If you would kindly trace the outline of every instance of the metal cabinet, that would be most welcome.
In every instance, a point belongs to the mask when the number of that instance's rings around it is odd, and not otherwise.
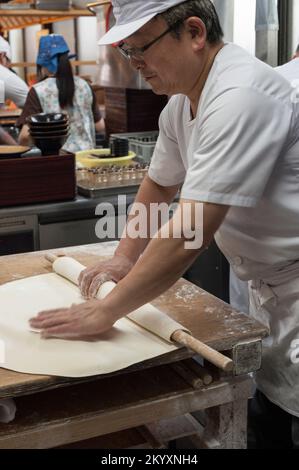
[[[34,251],[39,249],[38,216],[32,215],[23,217],[21,216],[0,218],[0,256]]]
[[[92,218],[90,219],[62,222],[40,225],[39,228],[40,250],[64,248],[65,247],[76,246],[88,244],[106,242],[116,240],[114,239],[100,239],[96,236],[95,229],[98,218]]]

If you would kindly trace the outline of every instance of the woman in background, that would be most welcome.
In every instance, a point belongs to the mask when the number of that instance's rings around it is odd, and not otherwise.
[[[26,123],[26,118],[34,114],[43,113],[56,113],[65,112],[69,115],[70,134],[62,150],[70,152],[77,152],[81,150],[87,150],[95,147],[95,132],[103,132],[105,127],[104,123],[97,105],[95,96],[89,84],[84,80],[78,77],[74,77],[71,65],[69,59],[69,49],[63,37],[59,35],[51,35],[41,37],[37,61],[39,79],[40,81],[32,87],[28,95],[23,112],[17,123],[17,127],[22,127],[19,139],[20,145],[28,145],[30,141],[29,127]]]

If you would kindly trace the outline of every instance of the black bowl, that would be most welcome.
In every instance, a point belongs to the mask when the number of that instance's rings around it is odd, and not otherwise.
[[[66,123],[68,120],[68,115],[63,113],[39,113],[41,114],[36,114],[31,116],[27,118],[27,122],[29,125],[33,125],[44,126],[44,125],[49,126],[49,124],[54,125],[58,125]]]
[[[66,136],[40,138],[32,137],[32,139],[36,147],[38,147],[41,151],[43,156],[44,155],[58,155],[59,152],[67,140],[68,136],[69,135],[64,135]]]
[[[64,123],[60,125],[48,125],[41,126],[33,125],[29,124],[29,128],[31,132],[45,133],[54,132],[59,132],[69,129],[69,124],[67,120],[66,123]]]
[[[67,127],[66,129],[59,131],[49,132],[45,132],[41,131],[37,132],[33,130],[30,130],[30,135],[34,138],[43,138],[41,139],[50,138],[58,138],[67,135],[69,135],[69,128]]]

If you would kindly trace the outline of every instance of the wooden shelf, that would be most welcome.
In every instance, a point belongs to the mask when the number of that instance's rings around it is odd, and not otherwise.
[[[10,10],[0,9],[0,29],[7,31],[17,29],[22,29],[37,24],[46,24],[82,17],[92,17],[94,16],[88,9],[72,9],[64,11],[28,9],[25,10],[19,9]]]
[[[18,17],[22,16],[37,17],[53,16],[58,17],[69,17],[90,16],[95,16],[87,9],[82,9],[58,10],[49,10],[27,9],[0,9],[0,13],[1,17]]]

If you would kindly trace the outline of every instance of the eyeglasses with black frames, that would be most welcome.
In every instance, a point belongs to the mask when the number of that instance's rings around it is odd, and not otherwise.
[[[169,28],[156,38],[144,46],[139,48],[135,47],[129,48],[131,47],[126,47],[125,43],[123,42],[118,45],[118,49],[121,54],[128,60],[134,59],[138,61],[142,61],[144,58],[144,54],[148,49],[165,36],[172,31],[178,26],[178,24],[182,22],[183,21],[178,21],[173,25],[169,27]]]

